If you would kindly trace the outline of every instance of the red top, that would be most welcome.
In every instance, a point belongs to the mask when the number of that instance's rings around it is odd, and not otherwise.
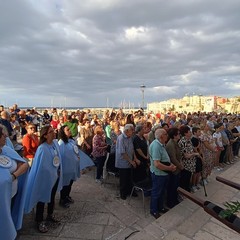
[[[39,141],[37,136],[34,134],[28,135],[30,134],[26,134],[26,136],[25,134],[22,140],[22,144],[24,148],[23,156],[26,158],[33,158],[37,149],[38,145],[39,145]]]
[[[57,127],[59,123],[59,121],[58,120],[54,121],[56,120],[52,120],[50,124],[51,125],[53,129],[57,129]]]

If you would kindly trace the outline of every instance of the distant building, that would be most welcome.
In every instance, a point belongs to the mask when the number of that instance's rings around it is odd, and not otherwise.
[[[196,112],[200,111],[209,112],[215,111],[219,112],[234,113],[239,113],[240,111],[240,97],[228,98],[224,98],[217,96],[213,96],[191,95],[186,95],[181,99],[170,99],[166,101],[149,103],[147,105],[147,110],[155,113],[159,112],[166,113],[170,111],[179,112]]]

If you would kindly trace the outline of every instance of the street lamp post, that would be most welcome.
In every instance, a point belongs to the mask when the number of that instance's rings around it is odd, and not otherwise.
[[[144,112],[144,91],[146,87],[143,83],[140,87],[142,94],[142,108]]]

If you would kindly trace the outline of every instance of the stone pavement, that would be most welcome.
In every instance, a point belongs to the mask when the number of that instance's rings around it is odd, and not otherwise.
[[[71,196],[75,201],[68,210],[61,208],[58,204],[59,195],[57,194],[55,214],[61,219],[61,226],[51,226],[48,233],[42,234],[37,231],[35,227],[34,216],[32,213],[25,216],[22,230],[18,234],[18,240],[52,240],[56,239],[63,240],[75,239],[94,240],[122,240],[126,239],[135,240],[161,239],[172,240],[187,240],[191,239],[200,240],[228,240],[240,239],[240,235],[210,216],[201,208],[187,199],[156,220],[149,214],[149,205],[150,197],[145,197],[146,209],[145,213],[142,204],[142,198],[139,192],[138,198],[132,198],[131,202],[121,200],[117,196],[116,186],[114,184],[114,180],[111,176],[104,185],[100,185],[94,181],[94,170],[82,175],[78,181],[74,183]],[[233,181],[240,183],[240,160],[232,165],[226,167],[223,172],[213,172],[210,178],[211,182],[206,186],[208,195],[206,198],[202,189],[195,194],[201,198],[209,200],[222,207],[225,201],[240,199],[240,194],[237,190],[220,183],[215,180],[216,175],[220,175]]]

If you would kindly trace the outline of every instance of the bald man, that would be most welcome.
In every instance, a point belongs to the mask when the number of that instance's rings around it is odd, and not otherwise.
[[[156,219],[160,217],[161,213],[162,214],[168,211],[164,207],[164,193],[166,189],[168,180],[168,172],[173,172],[177,169],[175,165],[171,164],[169,156],[165,148],[165,144],[168,139],[168,135],[165,129],[157,129],[155,132],[155,140],[151,144],[149,148],[150,160],[150,169],[152,180],[151,202],[150,205],[150,212]]]

